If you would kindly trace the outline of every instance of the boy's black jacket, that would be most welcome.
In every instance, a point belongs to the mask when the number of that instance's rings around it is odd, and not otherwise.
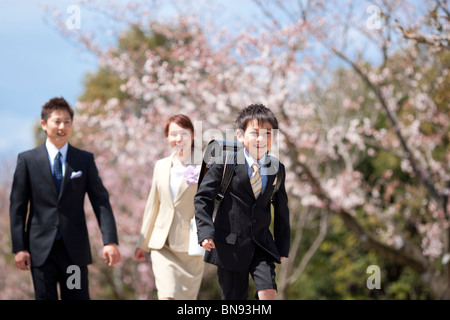
[[[238,163],[233,173],[233,177],[227,190],[214,222],[212,218],[215,198],[220,189],[224,165],[223,163],[214,163],[205,175],[194,198],[195,212],[199,243],[206,238],[212,238],[217,248],[205,253],[205,261],[232,271],[243,271],[248,269],[253,255],[255,244],[257,244],[269,253],[279,263],[281,257],[288,257],[290,242],[290,233],[288,200],[284,184],[284,177],[279,190],[275,194],[273,204],[274,211],[273,236],[269,228],[271,224],[271,199],[274,186],[275,174],[269,175],[266,187],[257,199],[254,197],[250,182],[243,149],[237,152]],[[265,166],[272,167],[276,162],[279,170],[285,170],[284,165],[276,159],[269,157],[270,161]]]

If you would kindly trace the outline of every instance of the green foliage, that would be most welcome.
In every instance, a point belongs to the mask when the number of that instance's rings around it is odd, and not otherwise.
[[[117,98],[120,100],[122,100],[128,96],[120,90],[120,86],[125,82],[118,77],[118,76],[112,73],[105,69],[101,69],[94,73],[89,73],[85,75],[84,84],[84,91],[77,100],[82,101],[94,101],[98,99],[105,101],[112,98]]]
[[[390,299],[401,300],[428,300],[434,298],[432,294],[429,289],[424,286],[423,283],[411,269],[405,268],[399,275],[397,281],[390,283],[386,290],[387,295]]]
[[[393,176],[399,178],[403,181],[406,181],[410,178],[408,174],[403,171],[400,166],[401,160],[398,156],[390,152],[383,150],[379,150],[374,157],[365,157],[358,167],[364,175],[368,182],[372,183],[378,179],[383,177],[387,171],[391,171]]]
[[[168,38],[158,30],[158,23],[152,23],[147,30],[137,25],[132,25],[119,36],[117,47],[111,49],[112,56],[119,57],[122,53],[132,57],[134,72],[138,77],[142,74],[142,70],[146,61],[146,51],[150,49],[157,51],[162,62],[168,62],[170,66],[175,66],[181,63],[180,61],[175,61],[169,57],[170,43],[176,41],[182,41],[187,44],[194,39],[189,35],[188,26],[181,27],[180,33],[185,31],[181,39],[176,39]],[[94,101],[98,99],[104,102],[112,98],[117,98],[122,102],[129,98],[128,94],[123,92],[119,87],[127,81],[120,78],[120,76],[112,72],[106,67],[102,67],[96,72],[86,74],[84,81],[84,92],[79,96],[78,100],[82,102],[87,101]],[[140,110],[148,104],[143,101],[135,101],[132,112],[139,114]],[[102,110],[97,111],[102,113]]]
[[[152,30],[147,32],[143,30],[137,25],[132,25],[129,29],[125,31],[119,39],[118,48],[119,52],[138,52],[143,49],[160,47],[165,45],[168,40],[165,36]]]
[[[395,300],[418,299],[433,299],[430,291],[424,287],[419,277],[410,268],[402,268],[383,258],[367,248],[361,240],[356,238],[342,223],[336,215],[331,222],[332,228],[318,251],[313,257],[300,278],[289,288],[287,293],[288,299],[309,300]],[[367,273],[367,268],[372,265],[380,266],[381,276],[381,289],[369,289],[366,282],[372,273]],[[305,239],[304,244],[309,240]]]
[[[37,120],[33,126],[33,127],[35,146],[37,146],[41,144],[45,141],[46,137],[46,133],[43,130],[41,126],[40,120]]]

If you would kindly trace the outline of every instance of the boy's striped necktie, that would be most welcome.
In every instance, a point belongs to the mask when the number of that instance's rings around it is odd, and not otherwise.
[[[258,162],[256,162],[252,164],[252,167],[254,171],[251,176],[250,179],[251,185],[256,199],[257,199],[261,192],[262,182],[259,173],[260,166]]]

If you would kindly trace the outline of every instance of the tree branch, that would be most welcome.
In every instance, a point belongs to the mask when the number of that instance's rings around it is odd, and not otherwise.
[[[397,27],[401,30],[402,34],[405,39],[413,40],[419,43],[423,43],[434,47],[438,47],[448,49],[450,49],[450,35],[426,35],[421,33],[408,31],[404,29],[401,25],[397,23]]]
[[[432,181],[425,173],[423,169],[419,167],[413,156],[413,154],[407,144],[405,139],[402,134],[396,120],[393,115],[388,106],[379,87],[374,84],[362,70],[357,65],[341,52],[335,48],[331,48],[332,52],[349,64],[353,69],[362,79],[370,89],[374,92],[382,106],[392,126],[395,133],[399,140],[406,157],[409,161],[414,172],[419,181],[425,186],[432,197],[438,202],[442,208],[443,206],[443,199],[442,197],[435,188]],[[444,213],[446,210],[444,207]]]

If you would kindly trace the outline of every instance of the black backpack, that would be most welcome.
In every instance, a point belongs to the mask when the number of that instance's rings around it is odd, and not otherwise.
[[[220,205],[224,197],[226,191],[232,178],[234,169],[237,163],[236,154],[243,147],[242,144],[232,141],[225,141],[212,139],[206,146],[198,181],[198,187],[199,187],[204,176],[208,170],[217,159],[222,159],[224,153],[225,151],[226,155],[220,191],[216,196],[214,202],[213,220],[214,220]],[[277,170],[276,182],[271,201],[273,202],[275,192],[277,192],[283,179],[281,170]]]

